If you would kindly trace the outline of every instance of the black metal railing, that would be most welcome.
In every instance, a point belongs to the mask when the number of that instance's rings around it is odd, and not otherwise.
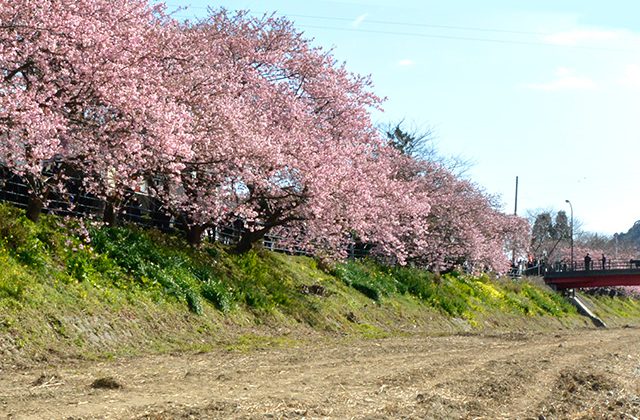
[[[169,214],[161,201],[142,192],[132,192],[130,197],[120,209],[117,219],[144,227],[157,229],[166,232],[176,232],[185,229],[185,225],[181,218]],[[101,217],[106,205],[105,201],[85,191],[80,187],[82,183],[81,178],[67,178],[66,193],[51,194],[45,204],[43,212],[72,217],[90,219],[97,219]],[[27,208],[30,197],[28,184],[19,176],[0,164],[0,202],[6,202],[21,208]],[[267,234],[262,241],[263,246],[273,251],[297,255],[312,255],[301,241],[296,241],[273,234]],[[229,245],[235,244],[240,238],[245,229],[238,223],[230,223],[210,228],[205,231],[206,237],[210,240]],[[349,258],[363,258],[370,255],[370,246],[356,243],[347,247],[346,252]]]

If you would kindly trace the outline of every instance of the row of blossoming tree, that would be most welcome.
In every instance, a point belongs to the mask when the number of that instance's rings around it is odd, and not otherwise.
[[[519,251],[527,242],[528,225],[522,219],[502,214],[490,196],[437,163],[401,153],[371,124],[370,111],[380,106],[380,99],[372,93],[370,79],[350,73],[327,52],[313,46],[286,19],[269,16],[259,18],[212,9],[206,18],[196,22],[180,22],[167,15],[163,5],[150,5],[146,0],[15,0],[0,3],[0,163],[27,182],[31,191],[27,215],[35,222],[51,194],[63,194],[69,173],[82,174],[83,189],[105,201],[104,220],[113,224],[120,208],[138,186],[146,184],[149,194],[163,203],[165,211],[184,221],[190,243],[197,244],[207,227],[240,221],[245,227],[235,250],[246,251],[268,234],[278,234],[316,252],[337,255],[354,240],[372,245],[376,251],[402,262],[412,261],[438,269],[462,262],[503,272],[510,262],[504,250]]]

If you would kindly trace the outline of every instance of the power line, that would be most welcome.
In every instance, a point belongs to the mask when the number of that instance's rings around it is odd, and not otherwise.
[[[421,27],[439,29],[459,30],[470,31],[488,32],[503,33],[525,35],[535,35],[539,36],[544,35],[550,35],[549,33],[528,31],[523,31],[499,29],[475,27],[459,26],[433,24],[396,21],[375,20],[366,19],[362,22],[363,24],[370,23],[375,24],[390,25],[416,27]],[[306,15],[290,14],[286,16],[315,19],[352,22],[355,20],[351,18],[336,17],[318,16]]]
[[[545,42],[508,39],[488,38],[440,34],[371,29],[335,27],[300,23],[296,23],[296,27],[303,28],[336,31],[412,37],[450,40],[472,42],[535,46],[559,47],[569,49],[616,52],[625,52],[632,53],[637,51],[631,49],[557,44]],[[529,31],[521,31],[491,28],[446,25],[379,20],[367,20],[364,23],[413,27],[450,30],[461,30],[474,32],[486,32],[507,34],[540,36],[551,35],[550,33]],[[318,16],[310,15],[284,14],[289,17],[348,22],[354,22],[353,18]],[[208,7],[196,6],[187,6],[187,9],[208,10]],[[167,3],[167,5],[180,6]],[[194,13],[192,17],[198,17]],[[249,12],[254,15],[258,14]]]
[[[421,27],[439,29],[459,30],[472,31],[487,32],[504,33],[526,35],[535,35],[539,36],[544,35],[550,35],[549,33],[529,31],[524,31],[501,29],[463,26],[446,25],[397,21],[375,20],[366,19],[363,23],[417,27]],[[353,22],[355,18],[320,16],[297,14],[283,14],[289,17],[294,17],[311,19],[340,21],[349,22]],[[198,6],[186,6],[187,9],[208,10],[208,7]],[[166,3],[168,5],[179,7],[185,7],[181,5]],[[255,15],[257,13],[251,13]]]
[[[449,40],[481,42],[505,44],[536,46],[561,47],[563,48],[602,51],[619,52],[637,52],[632,50],[617,48],[596,47],[586,46],[572,46],[541,42],[512,40],[488,38],[484,38],[444,35],[417,33],[390,31],[347,28],[328,27],[324,26],[308,25],[296,25],[302,28],[321,29],[348,32],[356,32],[388,35],[407,36],[423,38],[445,39]]]

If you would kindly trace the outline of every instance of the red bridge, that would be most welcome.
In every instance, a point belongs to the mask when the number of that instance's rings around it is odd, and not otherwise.
[[[569,269],[565,266],[559,265],[547,268],[544,274],[544,279],[546,283],[559,290],[568,289],[602,287],[629,286],[640,286],[640,260],[630,260],[622,261],[616,260],[610,261],[606,261],[604,266],[600,260],[592,261],[592,266],[585,268],[584,263],[576,264],[573,270]]]

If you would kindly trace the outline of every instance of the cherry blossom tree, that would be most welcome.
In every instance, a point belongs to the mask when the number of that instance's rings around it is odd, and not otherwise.
[[[409,260],[416,264],[429,267],[436,271],[450,268],[457,265],[465,265],[468,269],[477,270],[487,269],[499,272],[506,272],[511,264],[508,254],[522,254],[528,247],[529,226],[527,221],[516,216],[508,216],[499,211],[500,204],[496,198],[485,193],[476,185],[464,179],[454,171],[459,167],[449,165],[447,159],[440,158],[433,150],[428,155],[414,155],[415,159],[404,165],[404,178],[413,178],[419,183],[421,191],[428,197],[431,203],[431,211],[423,216],[423,221],[428,227],[425,235],[408,236]],[[419,149],[419,145],[412,144],[429,137],[405,133],[397,124],[393,131],[388,131],[387,135],[393,146],[404,152]]]
[[[401,196],[404,189],[394,177],[393,159],[397,157],[380,139],[370,120],[369,109],[378,106],[380,100],[370,93],[370,79],[351,74],[328,54],[311,46],[288,20],[270,17],[248,18],[244,14],[230,15],[224,11],[214,11],[206,20],[185,27],[181,52],[183,67],[175,81],[176,95],[183,99],[192,116],[193,160],[187,163],[178,184],[162,183],[155,188],[176,213],[184,216],[192,243],[196,243],[206,226],[239,220],[244,224],[244,231],[236,248],[238,252],[246,251],[269,233],[304,239],[304,247],[325,246],[334,250],[357,234],[362,237],[382,236],[384,222],[395,214],[385,210],[377,224],[374,214],[384,204],[371,201],[373,189],[384,200],[383,191],[389,189],[388,197]],[[425,206],[412,203],[415,209]]]
[[[161,162],[170,170],[180,169],[176,157],[188,154],[188,139],[182,128],[185,114],[179,104],[169,101],[163,91],[162,74],[158,72],[162,51],[159,41],[163,36],[163,19],[161,6],[151,7],[143,0],[116,0],[44,1],[18,0],[3,4],[0,10],[0,66],[4,77],[0,94],[0,160],[14,172],[24,177],[29,182],[32,198],[27,215],[35,220],[50,192],[64,190],[64,172],[47,170],[52,162],[59,162],[60,167],[71,166],[84,175],[84,180],[89,190],[117,205],[126,190],[136,188],[142,177],[142,172]]]

